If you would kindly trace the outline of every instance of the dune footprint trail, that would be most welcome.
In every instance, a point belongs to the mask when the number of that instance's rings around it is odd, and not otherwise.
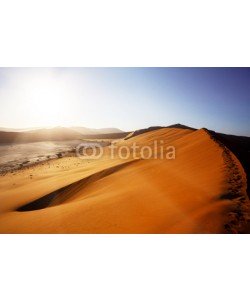
[[[224,160],[225,168],[227,172],[227,176],[228,188],[225,194],[221,196],[222,199],[226,199],[233,200],[235,204],[235,208],[229,212],[228,218],[228,222],[224,226],[227,232],[239,233],[244,232],[244,228],[248,225],[249,220],[250,205],[247,193],[247,182],[246,175],[242,166],[238,160],[230,150],[221,142],[216,138],[216,133],[207,131],[208,134],[215,143],[217,143],[222,150],[222,155]]]
[[[1,201],[8,199],[9,203],[0,210],[0,232],[33,233],[227,233],[244,231],[244,227],[248,220],[248,200],[246,192],[246,176],[240,163],[230,151],[205,129],[197,130],[187,129],[164,128],[140,134],[119,142],[120,145],[131,145],[134,141],[141,145],[152,145],[155,140],[164,140],[164,144],[173,145],[176,150],[176,159],[172,160],[160,159],[143,159],[126,161],[117,159],[113,161],[106,156],[88,167],[88,173],[85,165],[75,169],[71,168],[67,173],[54,172],[52,167],[49,171],[43,169],[38,172],[48,174],[33,180],[32,185],[28,180],[24,181],[24,175],[16,175],[17,188],[12,191],[7,191],[4,184],[0,185],[1,195]],[[64,158],[60,160],[62,166],[77,164],[77,158],[71,159]],[[33,189],[38,196],[26,200]],[[44,192],[38,192],[42,185]]]

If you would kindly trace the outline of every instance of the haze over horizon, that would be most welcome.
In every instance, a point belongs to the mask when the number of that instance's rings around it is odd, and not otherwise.
[[[114,127],[125,131],[129,131],[156,125],[164,126],[178,123],[197,128],[206,127],[212,130],[226,133],[250,136],[250,122],[249,118],[250,104],[250,68],[244,68],[0,68],[0,97],[1,101],[0,122],[0,127],[15,128],[70,126],[81,126],[91,128],[107,128]]]

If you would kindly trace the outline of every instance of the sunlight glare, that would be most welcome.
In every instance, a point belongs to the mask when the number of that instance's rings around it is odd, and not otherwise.
[[[72,92],[65,81],[52,75],[47,75],[40,77],[36,77],[26,81],[24,85],[25,99],[26,99],[25,104],[26,108],[29,112],[31,119],[37,119],[41,121],[41,125],[46,126],[57,126],[62,124],[67,120],[67,116],[69,112],[70,108],[70,97],[72,97]]]

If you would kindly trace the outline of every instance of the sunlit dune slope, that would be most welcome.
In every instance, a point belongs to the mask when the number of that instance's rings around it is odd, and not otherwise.
[[[164,127],[160,126],[154,126],[142,129],[137,130],[130,133],[125,137],[125,140],[133,138],[139,135],[143,135],[147,133],[151,133],[157,131],[156,134],[157,136],[160,129],[164,129],[163,130],[172,128],[175,129],[180,129],[184,130],[195,131],[196,129],[191,127],[180,124],[175,124],[168,126]]]
[[[187,129],[165,128],[161,128],[161,129],[149,131],[139,135],[134,136],[126,140],[120,142],[121,145],[131,145],[134,143],[141,146],[153,146],[157,142],[158,147],[159,146],[163,145],[167,146],[171,146],[172,144],[171,143],[184,136],[193,132],[193,130]]]
[[[64,158],[13,174],[7,175],[0,180],[0,231],[14,233],[157,233],[209,233],[242,232],[248,220],[248,199],[246,193],[246,179],[244,171],[238,160],[228,149],[218,142],[205,129],[194,131],[187,129],[165,128],[139,135],[125,141],[120,141],[117,145],[130,146],[133,142],[153,147],[154,141],[163,141],[164,146],[174,146],[176,150],[176,158],[171,160],[163,159],[136,159],[129,157],[126,161],[119,158],[110,159],[107,148],[103,158],[95,161],[87,161],[76,158]]]

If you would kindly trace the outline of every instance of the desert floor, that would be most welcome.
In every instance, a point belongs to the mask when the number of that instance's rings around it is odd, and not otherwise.
[[[0,233],[7,233],[237,233],[246,232],[249,222],[249,201],[246,191],[247,186],[245,172],[237,158],[224,146],[220,143],[205,129],[194,131],[187,129],[164,128],[136,136],[129,139],[116,141],[118,146],[130,146],[135,142],[139,145],[154,148],[154,141],[164,141],[163,146],[172,145],[176,150],[176,159],[164,159],[158,158],[144,159],[130,156],[126,160],[116,156],[111,159],[109,147],[105,148],[104,156],[97,160],[83,160],[76,157],[65,157],[42,162],[35,165],[3,174],[0,178]]]

